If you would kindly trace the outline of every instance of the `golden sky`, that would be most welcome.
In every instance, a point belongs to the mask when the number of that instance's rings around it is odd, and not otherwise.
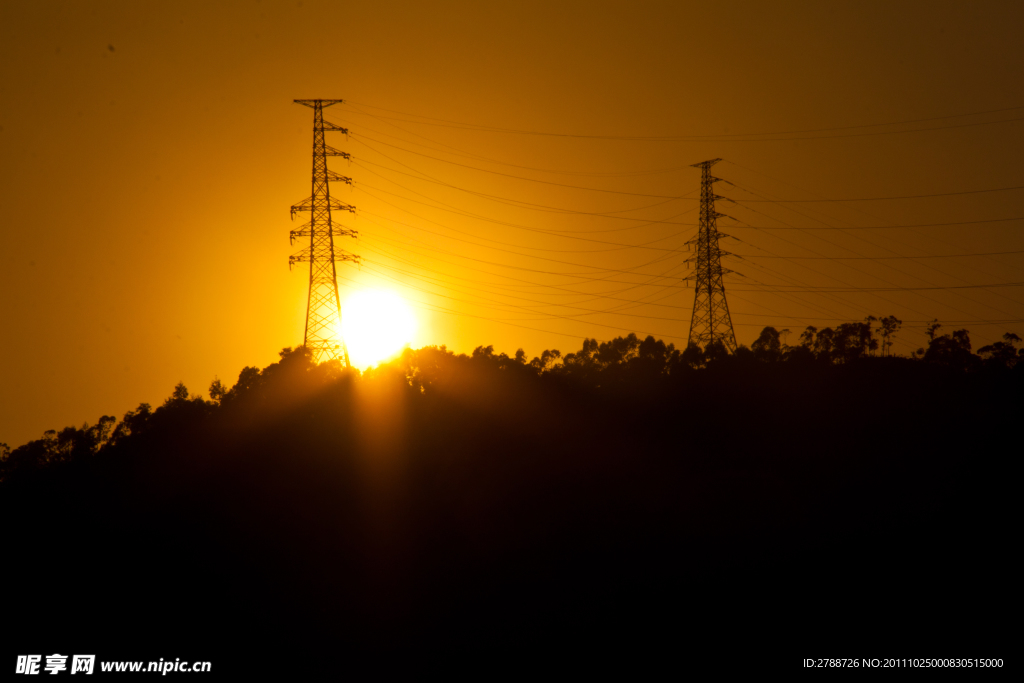
[[[232,384],[242,366],[273,363],[280,348],[301,344],[308,274],[289,268],[289,206],[310,195],[311,110],[291,103],[295,98],[345,98],[325,116],[352,131],[327,140],[354,160],[331,159],[331,169],[356,180],[332,193],[359,210],[341,222],[361,233],[340,245],[364,258],[364,265],[339,264],[341,295],[363,288],[392,289],[408,301],[420,321],[414,345],[443,344],[460,353],[491,343],[500,351],[577,350],[585,336],[606,339],[633,331],[685,345],[694,293],[685,287],[685,243],[695,232],[699,171],[689,164],[718,156],[719,195],[728,251],[726,288],[738,341],[749,344],[764,324],[798,331],[892,313],[906,321],[893,350],[905,354],[925,344],[923,326],[932,319],[970,330],[976,348],[1011,330],[1024,336],[1024,290],[1024,276],[1023,206],[1024,184],[1024,52],[1022,3],[381,2],[1,2],[0,18],[0,440],[14,446],[52,429],[164,400],[178,380],[203,393],[215,375]]]

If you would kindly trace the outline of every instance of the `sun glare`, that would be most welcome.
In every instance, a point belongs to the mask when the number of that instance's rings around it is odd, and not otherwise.
[[[381,290],[363,290],[352,293],[346,300],[342,310],[342,332],[353,366],[363,369],[391,358],[412,342],[416,329],[416,319],[410,308],[401,297],[393,292]]]

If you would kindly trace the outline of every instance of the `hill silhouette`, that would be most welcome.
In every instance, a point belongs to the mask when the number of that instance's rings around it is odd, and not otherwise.
[[[608,657],[648,651],[635,665],[691,648],[722,647],[740,656],[760,649],[797,657],[1005,656],[1006,634],[998,622],[1011,581],[1011,467],[1024,400],[1024,364],[1015,334],[974,354],[965,329],[941,336],[933,326],[929,346],[908,359],[886,355],[867,322],[804,332],[797,346],[786,346],[775,328],[766,328],[751,348],[678,349],[648,336],[586,341],[576,353],[546,350],[531,361],[482,347],[458,356],[441,347],[420,348],[364,373],[312,362],[304,348],[282,350],[280,361],[263,369],[246,367],[231,388],[215,379],[206,400],[179,384],[164,404],[58,431],[2,454],[0,501],[9,552],[5,568],[6,619],[20,626],[9,642],[141,659],[146,655],[214,660],[214,667],[335,666],[340,656],[386,669],[475,649],[497,647],[527,657],[544,649]]]

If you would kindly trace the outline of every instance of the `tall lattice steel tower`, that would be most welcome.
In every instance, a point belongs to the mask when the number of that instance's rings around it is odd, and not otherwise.
[[[334,238],[340,236],[357,236],[357,231],[341,227],[335,227],[332,222],[332,211],[346,211],[354,213],[355,207],[330,198],[330,181],[338,181],[351,185],[352,179],[328,170],[326,158],[331,155],[349,159],[351,155],[325,145],[325,131],[337,131],[347,133],[347,129],[323,121],[323,108],[343,102],[343,100],[317,100],[294,100],[314,110],[312,196],[291,208],[292,219],[298,211],[311,211],[310,221],[289,234],[293,244],[296,238],[309,237],[309,246],[289,257],[289,266],[302,262],[310,262],[309,288],[304,340],[304,345],[312,351],[314,361],[318,363],[337,358],[350,365],[347,349],[341,334],[341,313],[336,274],[336,261],[360,261],[359,256],[335,249]]]
[[[696,245],[696,254],[687,261],[696,263],[695,272],[690,278],[695,282],[695,296],[688,342],[705,348],[713,342],[720,342],[730,351],[735,351],[737,346],[724,288],[723,275],[733,272],[721,266],[721,257],[731,255],[720,249],[719,238],[728,236],[718,232],[716,221],[718,217],[725,216],[715,211],[715,199],[725,199],[715,194],[711,186],[720,179],[711,175],[710,168],[722,159],[715,159],[691,165],[702,170],[699,226],[698,235],[687,243]]]

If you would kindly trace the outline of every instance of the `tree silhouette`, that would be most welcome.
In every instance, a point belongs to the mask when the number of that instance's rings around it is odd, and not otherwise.
[[[1024,356],[1024,349],[1019,350],[1015,347],[1021,342],[1021,338],[1014,333],[1005,333],[1002,341],[998,341],[992,344],[981,347],[978,351],[978,355],[982,357],[988,365],[1003,368],[1013,368]]]
[[[761,332],[758,338],[752,343],[750,348],[757,359],[763,362],[775,362],[782,358],[782,346],[780,338],[780,332],[773,327],[765,327]]]
[[[835,331],[831,328],[827,327],[817,331],[814,335],[813,350],[818,359],[828,362],[832,362],[836,359],[835,346]]]
[[[718,340],[714,340],[707,345],[704,350],[704,357],[705,363],[709,366],[728,357],[728,350],[725,346],[724,343]]]
[[[694,370],[704,367],[704,353],[697,344],[690,342],[682,354],[680,359],[684,367]]]
[[[223,385],[220,379],[215,377],[210,386],[208,392],[210,396],[211,400],[219,404],[222,402],[228,390]]]
[[[894,316],[890,315],[879,320],[880,326],[879,330],[882,338],[882,355],[885,356],[891,355],[891,348],[894,342],[895,335],[903,322]]]
[[[561,352],[557,350],[547,350],[543,351],[540,357],[535,357],[530,363],[530,365],[539,371],[543,371],[549,369],[557,360],[561,358]]]
[[[936,336],[935,332],[941,325],[933,324],[930,328],[930,342],[924,357],[925,361],[964,370],[974,367],[979,359],[971,353],[971,343],[968,330],[960,329],[946,335]]]
[[[863,322],[844,323],[838,326],[832,336],[830,354],[832,358],[838,362],[848,363],[855,361],[878,348],[877,340],[873,336],[870,320]]]

